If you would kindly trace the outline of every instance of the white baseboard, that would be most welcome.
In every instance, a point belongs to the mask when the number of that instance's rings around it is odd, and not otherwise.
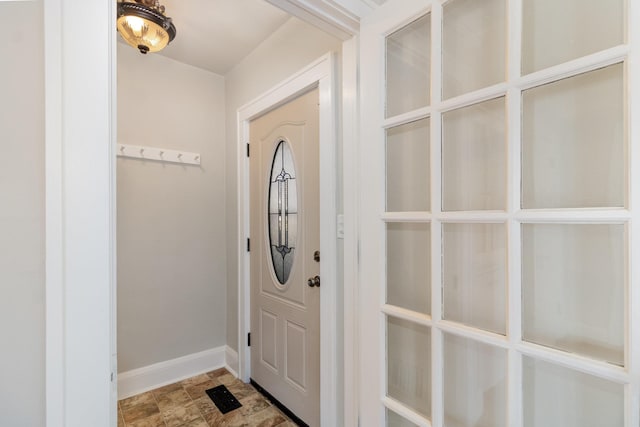
[[[225,355],[226,364],[225,366],[230,372],[232,374],[238,379],[238,370],[239,364],[238,353],[234,350],[228,346],[226,346]]]
[[[140,368],[118,374],[118,400],[129,397],[203,373],[223,367],[230,367],[237,366],[237,354],[226,345],[215,348]],[[235,362],[231,359],[235,353]]]

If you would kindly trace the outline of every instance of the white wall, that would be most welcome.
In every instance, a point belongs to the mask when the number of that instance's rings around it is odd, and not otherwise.
[[[0,426],[31,427],[45,426],[45,362],[44,345],[45,341],[44,300],[45,296],[44,273],[44,81],[42,17],[42,2],[0,2],[0,56],[2,63],[0,69],[0,144],[2,151],[0,158],[0,285],[2,292],[0,299],[0,336],[2,340],[0,355]]]
[[[237,211],[237,111],[241,106],[254,99],[311,62],[330,51],[341,52],[341,41],[295,18],[291,18],[245,58],[225,76],[226,82],[226,100],[227,148],[226,152],[227,168],[227,195],[226,199],[227,223],[227,344],[234,349],[238,350],[238,298],[238,261],[237,257],[238,219],[240,215]]]
[[[188,166],[135,159],[119,158],[117,166],[118,240],[118,355],[119,371],[123,372],[223,345],[226,341],[226,297],[227,285],[225,185],[225,93],[223,77],[158,55],[142,55],[132,48],[118,43],[118,142],[131,144],[197,152],[201,154],[201,166]]]

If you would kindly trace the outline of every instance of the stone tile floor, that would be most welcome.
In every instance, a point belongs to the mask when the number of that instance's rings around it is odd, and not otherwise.
[[[290,420],[250,385],[242,383],[226,370],[222,368],[119,401],[118,414],[118,427],[239,427],[243,426],[258,427],[297,427]],[[242,407],[223,415],[204,392],[223,383],[241,403]]]

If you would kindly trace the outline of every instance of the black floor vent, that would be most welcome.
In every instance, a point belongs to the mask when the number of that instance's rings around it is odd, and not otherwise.
[[[234,396],[226,387],[225,385],[222,385],[206,390],[207,394],[223,415],[242,406],[238,400]]]

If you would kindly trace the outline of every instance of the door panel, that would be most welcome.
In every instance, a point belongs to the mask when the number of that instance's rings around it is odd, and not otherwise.
[[[635,427],[640,424],[640,338],[637,327],[640,293],[637,269],[629,256],[639,251],[640,235],[633,224],[640,216],[630,199],[640,194],[631,178],[630,164],[640,165],[640,156],[630,143],[630,83],[637,73],[629,73],[636,47],[626,33],[632,20],[626,1],[533,0],[389,0],[361,21],[361,168],[360,177],[360,426],[492,427],[496,426]]]
[[[306,361],[308,357],[306,341],[307,341],[307,328],[287,320],[286,325],[286,343],[285,347],[286,351],[286,360],[285,364],[286,374],[286,378],[291,382],[298,386],[300,390],[304,392],[307,388]]]
[[[250,167],[251,185],[251,314],[252,346],[251,375],[253,379],[310,426],[317,426],[320,420],[319,399],[320,344],[319,331],[320,287],[308,287],[308,279],[319,275],[320,265],[314,258],[314,252],[319,249],[319,127],[318,90],[314,89],[254,120],[250,123],[251,145]]]
[[[274,314],[261,309],[260,330],[259,338],[260,348],[260,359],[263,364],[271,368],[274,372],[278,373],[277,348],[277,316]]]

